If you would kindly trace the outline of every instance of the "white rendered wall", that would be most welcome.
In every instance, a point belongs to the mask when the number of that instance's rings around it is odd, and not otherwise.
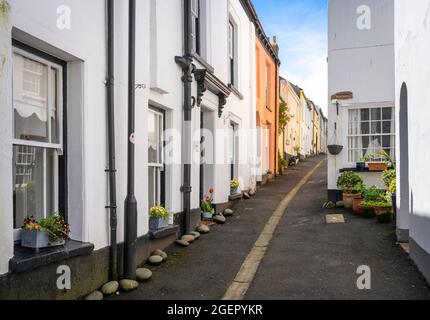
[[[394,2],[390,0],[372,0],[366,1],[366,5],[370,11],[370,29],[359,30],[357,24],[363,11],[358,10],[364,1],[356,0],[345,1],[341,0],[329,0],[328,59],[328,81],[329,97],[338,92],[347,91],[353,92],[354,98],[350,100],[340,101],[340,113],[337,117],[336,105],[329,100],[328,105],[328,144],[338,144],[343,145],[344,149],[340,155],[336,156],[328,155],[328,189],[337,189],[336,182],[340,169],[354,166],[355,164],[348,163],[347,151],[348,145],[347,135],[348,129],[348,108],[370,106],[394,106],[394,37],[393,33],[394,19]],[[371,185],[379,177],[365,180],[366,184]],[[335,123],[337,123],[337,135],[335,135]]]
[[[12,133],[12,109],[10,105],[12,91],[11,88],[11,78],[12,74],[11,65],[11,47],[10,36],[11,32],[9,22],[9,13],[0,14],[0,177],[2,181],[0,184],[0,275],[8,272],[8,264],[13,255],[13,219],[12,188],[11,184],[3,182],[12,181],[12,149],[11,145]]]
[[[430,91],[429,87],[430,79],[430,65],[429,61],[430,43],[430,17],[428,13],[430,9],[430,0],[398,0],[395,8],[396,16],[395,35],[396,53],[396,101],[397,111],[400,107],[400,91],[402,84],[406,83],[408,90],[409,130],[409,183],[411,199],[411,204],[405,204],[406,208],[409,207],[410,215],[401,216],[398,222],[398,227],[405,230],[409,229],[409,217],[410,219],[410,237],[430,255],[430,201],[428,194],[430,186],[427,172],[430,170],[429,160],[430,156],[430,127],[429,123],[430,115]]]

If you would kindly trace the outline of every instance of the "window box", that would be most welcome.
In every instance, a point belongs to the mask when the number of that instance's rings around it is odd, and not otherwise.
[[[169,222],[167,219],[157,218],[150,217],[149,224],[150,231],[151,230],[159,230],[168,227],[169,223]]]
[[[61,246],[65,244],[65,240],[54,242],[50,241],[48,233],[43,231],[33,230],[25,230],[25,229],[21,231],[21,246],[25,248],[29,248],[37,250],[47,248]]]
[[[379,172],[387,170],[388,167],[387,164],[386,164],[382,162],[369,162],[368,165],[369,171],[374,172]]]

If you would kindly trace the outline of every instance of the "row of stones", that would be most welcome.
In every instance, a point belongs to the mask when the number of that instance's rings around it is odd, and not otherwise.
[[[85,296],[85,300],[102,300],[106,296],[111,296],[115,294],[119,294],[119,289],[125,292],[133,291],[138,288],[140,282],[146,282],[151,279],[153,274],[152,271],[146,268],[140,268],[136,270],[136,277],[138,281],[124,279],[120,281],[112,281],[105,284],[100,289],[93,292],[86,297]],[[167,253],[157,248],[148,259],[148,263],[152,265],[159,265],[164,262],[167,261],[168,257]]]
[[[115,294],[119,294],[119,289],[125,292],[136,290],[139,286],[139,282],[148,282],[152,277],[152,271],[146,268],[141,268],[136,270],[136,277],[138,281],[124,279],[119,282],[115,281],[108,282],[98,290],[94,291],[85,298],[85,300],[102,300],[106,296],[111,296]],[[200,238],[202,234],[206,234],[210,232],[210,227],[205,224],[200,224],[195,231],[181,237],[176,243],[177,244],[183,247],[188,247],[192,243]],[[160,265],[167,260],[168,256],[163,250],[156,249],[148,259],[146,263],[156,266]],[[230,209],[226,209],[222,214],[220,213],[216,215],[213,219],[217,224],[223,224],[227,221],[226,217],[230,217],[234,215],[234,211]]]

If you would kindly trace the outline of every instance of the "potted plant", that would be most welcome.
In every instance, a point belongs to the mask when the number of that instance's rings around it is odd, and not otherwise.
[[[353,199],[352,207],[353,211],[356,215],[360,215],[362,214],[362,210],[360,206],[363,201],[364,203],[364,200],[363,195],[366,189],[364,183],[359,183],[356,188],[357,192],[362,196]]]
[[[368,210],[373,209],[373,214],[377,219],[379,223],[388,223],[392,221],[393,217],[393,212],[392,205],[391,201],[387,199],[382,199],[384,200],[374,201],[367,201],[363,202],[361,206],[365,208],[368,208]]]
[[[69,239],[70,227],[60,215],[55,214],[39,221],[38,221],[31,217],[25,219],[21,235],[21,246],[38,250],[40,249],[64,245],[65,241]]]
[[[240,184],[239,180],[235,179],[233,181],[232,179],[230,183],[231,191],[231,195],[234,195],[238,194],[238,191]]]
[[[210,195],[205,197],[202,201],[201,205],[202,215],[204,220],[208,220],[212,219],[215,213],[215,211],[212,204],[213,200],[213,197],[214,189],[210,189],[209,191]]]
[[[331,155],[338,155],[342,152],[343,148],[343,146],[339,145],[328,145],[327,147],[329,152],[330,152]]]
[[[374,154],[366,156],[366,158],[368,165],[369,171],[378,172],[383,171],[381,172],[386,171],[389,167],[393,166],[394,162],[386,151],[382,150],[380,150]]]
[[[389,196],[391,197],[391,201],[393,206],[393,212],[396,217],[397,212],[397,208],[396,193],[397,189],[396,188],[396,178],[395,178],[391,180],[390,186],[388,192]]]
[[[281,157],[281,155],[279,155],[279,161],[280,171],[281,175],[286,175],[288,167],[288,161]]]
[[[150,209],[150,215],[149,226],[150,230],[159,230],[167,227],[169,224],[170,213],[167,210],[167,209],[160,205],[156,206],[155,206]]]
[[[360,212],[360,216],[364,217],[365,218],[374,218],[376,214],[374,206],[375,203],[380,203],[378,202],[384,201],[384,195],[382,191],[378,190],[376,186],[372,186],[371,188],[367,189],[363,192],[363,197],[364,201],[360,204],[359,208]]]
[[[352,203],[354,198],[360,198],[361,194],[357,190],[362,183],[363,185],[363,180],[360,176],[353,172],[348,171],[342,173],[338,178],[337,182],[337,186],[343,191],[343,199],[345,208],[352,208]]]
[[[365,157],[360,157],[359,161],[356,162],[356,168],[358,172],[362,172],[366,171],[366,164]]]

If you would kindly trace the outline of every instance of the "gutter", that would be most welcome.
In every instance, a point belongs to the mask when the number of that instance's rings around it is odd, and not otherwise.
[[[191,146],[192,135],[191,131],[192,109],[192,100],[191,87],[193,80],[193,74],[195,70],[195,66],[193,64],[192,43],[191,32],[192,28],[191,9],[191,4],[192,0],[184,0],[184,37],[183,41],[184,45],[184,56],[175,56],[175,61],[183,69],[183,75],[181,79],[183,83],[183,94],[184,98],[183,107],[183,146],[184,150],[183,163],[183,185],[180,190],[183,194],[183,206],[184,214],[183,233],[185,234],[189,233],[190,229],[191,201],[192,186],[191,185],[191,155],[192,151]]]
[[[110,234],[111,242],[109,268],[109,277],[111,281],[118,280],[118,261],[117,238],[117,222],[116,171],[115,123],[114,89],[114,6],[114,0],[107,0],[107,27],[108,31],[107,38],[107,77],[106,81],[107,93],[107,116],[108,138],[108,168],[106,171],[109,176],[109,196],[110,202],[106,209],[110,209]]]
[[[124,230],[125,239],[124,250],[124,278],[132,280],[136,279],[136,268],[137,224],[137,201],[135,195],[135,80],[136,58],[136,0],[129,0],[129,27],[128,78],[128,135],[127,178],[127,196],[125,201]]]

